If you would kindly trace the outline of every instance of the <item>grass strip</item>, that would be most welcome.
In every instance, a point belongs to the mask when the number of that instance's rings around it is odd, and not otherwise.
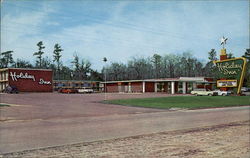
[[[145,98],[129,99],[125,99],[111,100],[105,101],[105,103],[116,104],[128,106],[144,107],[153,108],[167,109],[174,108],[196,109],[203,108],[213,108],[220,107],[237,106],[250,105],[250,97],[248,96],[172,96],[174,97],[170,97],[150,98]]]
[[[11,105],[0,103],[0,107],[9,106]]]

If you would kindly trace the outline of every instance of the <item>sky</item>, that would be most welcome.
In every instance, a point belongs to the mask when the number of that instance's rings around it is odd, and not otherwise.
[[[219,55],[221,47],[220,40],[224,35],[228,40],[226,46],[227,52],[231,52],[237,57],[242,56],[247,48],[249,48],[249,0],[223,0],[219,1],[185,0],[186,1],[165,0],[89,0],[1,0],[1,52],[12,50],[14,59],[23,59],[35,63],[36,58],[32,54],[39,49],[36,45],[39,41],[43,41],[45,47],[43,56],[49,56],[52,60],[54,46],[57,42],[64,50],[62,54],[63,65],[72,66],[71,62],[74,55],[78,55],[82,59],[88,59],[92,64],[92,68],[100,71],[104,65],[103,57],[107,57],[108,63],[117,62],[125,63],[133,57],[149,57],[156,53],[160,55],[171,54],[180,54],[184,52],[190,52],[196,57],[202,61],[206,62],[208,57],[208,53],[211,49],[215,49]]]

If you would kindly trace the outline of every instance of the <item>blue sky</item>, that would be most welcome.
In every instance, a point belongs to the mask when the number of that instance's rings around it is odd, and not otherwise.
[[[151,56],[156,53],[162,55],[170,53],[179,54],[188,51],[192,52],[195,57],[207,62],[207,52],[214,48],[219,53],[221,48],[220,39],[223,35],[229,38],[226,46],[227,52],[231,52],[236,56],[241,56],[249,46],[249,0],[209,1],[177,1],[171,0],[167,1],[161,0],[154,1],[148,0],[138,0],[136,1],[128,0],[41,0],[37,1],[33,0],[3,0],[1,4],[1,52],[9,50],[14,50],[14,59],[19,58],[28,60],[34,63],[35,59],[32,53],[38,50],[36,45],[39,41],[43,41],[46,48],[44,56],[52,57],[53,48],[55,43],[59,43],[64,50],[62,59],[63,63],[69,66],[74,54],[76,54],[83,58],[90,60],[94,69],[100,70],[104,64],[101,59],[106,56],[110,62],[125,62],[133,56],[146,57]]]

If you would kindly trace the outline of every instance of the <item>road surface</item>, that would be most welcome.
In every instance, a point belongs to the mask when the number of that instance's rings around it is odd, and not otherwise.
[[[15,111],[15,115],[12,115],[11,119],[4,119],[2,116],[2,120],[0,123],[0,152],[5,153],[55,146],[85,142],[89,142],[140,135],[163,132],[180,130],[217,125],[226,124],[233,122],[246,121],[250,119],[250,106],[211,109],[193,110],[185,110],[173,111],[152,109],[138,108],[111,105],[94,102],[94,100],[99,100],[98,95],[94,95],[94,98],[81,96],[78,103],[76,98],[80,96],[75,96],[74,103],[71,99],[71,104],[65,109],[70,111],[65,112],[58,108],[59,105],[54,102],[47,102],[46,106],[38,95],[40,94],[35,94],[32,100],[29,95],[23,95],[23,101],[15,102],[25,106],[4,107],[0,109],[2,115],[6,118]],[[38,109],[42,109],[40,112],[38,111],[31,116],[28,112],[24,117],[24,112],[36,110]],[[84,100],[84,107],[88,115],[84,112],[78,111],[83,104],[79,103]],[[14,104],[15,100],[6,97],[4,101]],[[91,105],[96,110],[91,113]],[[53,110],[57,115],[53,118]],[[58,99],[57,93],[54,98]],[[61,105],[66,107],[66,103]],[[90,98],[88,103],[87,98]],[[113,110],[112,113],[108,110]],[[98,111],[103,109],[105,111]]]

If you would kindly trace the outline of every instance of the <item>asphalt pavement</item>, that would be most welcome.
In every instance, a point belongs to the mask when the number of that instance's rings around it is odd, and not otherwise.
[[[85,142],[89,142],[119,138],[154,133],[180,130],[217,125],[234,122],[250,120],[250,106],[211,109],[189,110],[184,110],[174,111],[140,108],[126,107],[99,103],[94,100],[101,100],[98,95],[86,96],[73,96],[81,99],[68,101],[61,106],[64,107],[70,102],[71,102],[66,109],[66,112],[61,109],[57,110],[59,105],[54,102],[48,103],[49,97],[48,97],[46,106],[43,102],[41,95],[37,94],[31,95],[22,95],[24,101],[16,102],[17,100],[5,97],[4,101],[12,104],[17,103],[12,107],[5,107],[0,109],[2,120],[0,123],[0,153],[6,153],[55,146]],[[54,97],[55,99],[64,98],[67,96],[60,96],[57,94]],[[27,109],[31,111],[36,110],[31,116]],[[83,110],[86,109],[85,113],[78,110]],[[56,113],[54,118],[52,111]],[[20,98],[17,96],[13,96],[13,98]],[[98,111],[103,109],[107,109],[103,111]],[[138,96],[141,97],[149,97],[147,96]],[[14,111],[16,114],[11,115]],[[80,104],[84,99],[84,103]],[[3,116],[8,119],[3,119]],[[119,96],[123,98],[125,96]]]

